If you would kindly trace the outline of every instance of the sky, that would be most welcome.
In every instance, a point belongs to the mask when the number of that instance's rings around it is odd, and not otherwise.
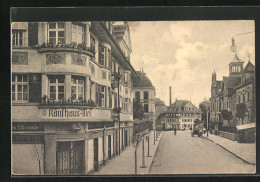
[[[130,30],[131,42],[132,45],[131,62],[136,71],[140,71],[140,68],[143,66],[144,71],[156,88],[156,97],[164,101],[166,105],[169,105],[169,86],[172,86],[172,103],[175,99],[182,100],[188,100],[197,106],[202,100],[210,98],[211,76],[215,69],[217,80],[222,80],[224,76],[229,76],[228,64],[232,61],[234,54],[230,49],[232,36],[234,36],[238,57],[244,61],[244,67],[250,58],[251,62],[255,65],[255,31],[254,21],[250,20],[239,21],[235,21],[148,21],[128,22]]]

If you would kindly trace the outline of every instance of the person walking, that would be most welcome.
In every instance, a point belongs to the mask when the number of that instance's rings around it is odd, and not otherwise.
[[[174,130],[174,134],[176,137],[177,130],[175,126]]]

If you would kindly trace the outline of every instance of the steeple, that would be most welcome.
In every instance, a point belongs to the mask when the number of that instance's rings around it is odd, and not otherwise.
[[[232,40],[232,45],[230,47],[231,51],[234,52],[235,56],[237,53],[236,49],[235,40],[233,36],[232,38],[231,42]]]
[[[234,53],[234,57],[232,61],[230,62],[229,67],[229,76],[237,77],[242,75],[241,74],[241,73],[243,69],[243,62],[242,60],[238,58],[237,53],[236,45],[235,44],[235,40],[233,36],[231,41],[232,43],[232,45],[230,47],[231,51]]]

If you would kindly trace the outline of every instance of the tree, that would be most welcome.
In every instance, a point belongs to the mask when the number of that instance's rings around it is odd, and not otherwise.
[[[239,103],[238,105],[237,103],[236,110],[236,117],[240,118],[241,120],[242,118],[242,126],[244,123],[243,122],[247,112],[248,112],[248,109],[247,109],[245,104],[243,103]]]
[[[34,144],[31,146],[30,145],[30,150],[35,159],[38,161],[39,174],[41,175],[41,163],[43,152],[41,149],[42,148],[38,145]]]
[[[144,111],[141,101],[139,99],[135,99],[137,100],[134,100],[133,105],[133,118],[136,119],[142,120],[144,117]]]
[[[208,123],[210,126],[210,121],[209,120],[210,116],[209,107],[210,104],[208,100],[204,99],[204,101],[203,101],[199,104],[199,108],[202,112],[202,117],[201,119],[204,123],[204,127],[207,128],[207,110],[208,112],[208,121],[209,123]]]
[[[230,127],[231,125],[230,120],[234,119],[233,118],[232,112],[227,110],[222,110],[221,113],[221,115],[223,119],[228,121],[229,125]]]

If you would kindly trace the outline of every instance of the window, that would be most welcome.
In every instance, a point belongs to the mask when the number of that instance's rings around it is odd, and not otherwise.
[[[71,97],[73,100],[77,100],[81,101],[84,100],[84,79],[85,78],[81,77],[72,76],[71,83]]]
[[[18,74],[16,75],[12,75],[12,100],[17,101],[28,101],[28,75],[22,74]]]
[[[64,99],[64,76],[49,76],[49,91],[50,99],[56,101]]]
[[[144,104],[144,112],[148,112],[148,104]]]
[[[247,95],[247,101],[251,100],[250,99],[250,92],[248,92]]]
[[[243,94],[243,104],[245,101],[245,94]]]
[[[127,85],[128,79],[128,73],[126,71],[124,74],[124,81]]]
[[[106,107],[106,87],[105,86],[101,86],[101,105],[102,103],[101,107]]]
[[[99,64],[104,65],[105,65],[105,47],[100,44],[99,45]]]
[[[137,91],[135,93],[135,99],[141,100],[140,99],[140,93],[141,92]]]
[[[90,46],[92,50],[95,50],[95,43],[96,45],[95,39],[91,34],[90,36]]]
[[[144,91],[144,98],[145,100],[149,99],[148,96],[149,92],[148,91]]]
[[[49,23],[48,30],[48,34],[49,44],[58,44],[65,43],[65,24],[61,22],[59,23]]]
[[[76,24],[72,24],[72,42],[76,42],[76,43],[80,44],[84,43],[84,26]]]
[[[110,49],[108,49],[108,65],[111,70],[112,70],[112,66],[111,53]]]
[[[24,44],[24,31],[22,30],[12,30],[12,45],[15,46],[23,46]]]

